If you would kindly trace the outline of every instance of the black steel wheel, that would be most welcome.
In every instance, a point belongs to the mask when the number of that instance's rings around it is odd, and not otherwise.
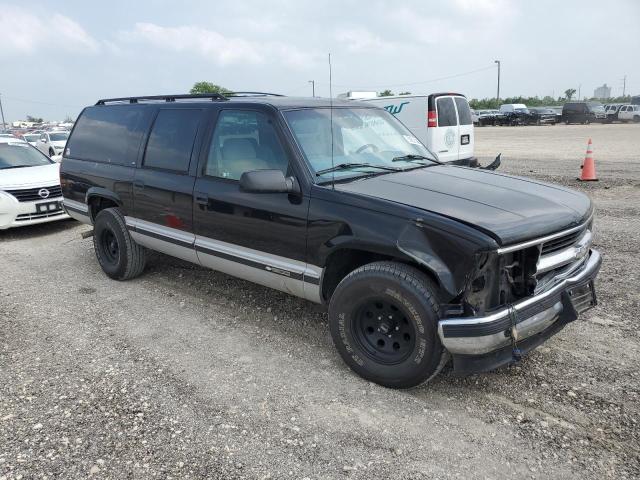
[[[119,280],[125,280],[133,278],[141,274],[144,269],[146,257],[145,249],[134,241],[131,237],[122,214],[118,208],[107,208],[98,213],[94,222],[94,233],[93,237],[94,249],[97,259],[104,272],[111,278]]]
[[[367,264],[353,271],[342,280],[331,297],[329,308],[329,319],[331,334],[335,345],[342,358],[351,369],[364,378],[390,388],[410,388],[429,381],[437,375],[449,358],[440,341],[437,331],[439,316],[439,302],[437,298],[437,288],[426,274],[412,266],[396,262],[387,261]]]
[[[416,335],[416,330],[412,322],[408,320],[409,315],[397,302],[382,298],[372,298],[365,301],[357,310],[356,317],[352,323],[352,335],[367,355],[377,362],[392,365],[400,363],[408,357],[415,347]]]

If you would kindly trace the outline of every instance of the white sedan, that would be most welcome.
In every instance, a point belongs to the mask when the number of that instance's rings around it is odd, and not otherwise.
[[[59,175],[59,165],[44,155],[25,141],[15,138],[0,137],[0,230],[18,226],[30,225],[69,218],[62,206],[62,198]]]
[[[36,143],[36,147],[43,153],[51,157],[59,155],[63,153],[67,140],[69,136],[69,132],[65,131],[51,131],[49,132],[43,132],[40,136]]]

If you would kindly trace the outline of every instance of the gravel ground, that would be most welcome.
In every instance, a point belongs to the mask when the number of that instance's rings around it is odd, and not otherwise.
[[[640,125],[554,126],[550,127],[477,128],[477,153],[484,163],[499,151],[503,151],[503,171],[554,181],[587,191],[597,204],[597,246],[605,257],[598,285],[600,305],[516,365],[493,373],[460,378],[446,372],[430,385],[410,391],[392,391],[364,381],[349,371],[335,352],[329,337],[326,312],[313,304],[157,254],[142,277],[124,284],[107,279],[95,261],[91,241],[79,238],[88,228],[72,221],[0,232],[0,478],[154,478],[294,479],[549,478],[637,478],[640,474],[640,393],[638,316],[640,256]],[[593,138],[600,183],[579,184],[575,180],[589,135]]]

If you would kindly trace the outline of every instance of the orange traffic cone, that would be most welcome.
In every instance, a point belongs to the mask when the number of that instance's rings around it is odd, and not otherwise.
[[[582,171],[579,180],[582,181],[599,181],[596,175],[595,166],[595,162],[593,158],[592,142],[591,138],[589,138],[586,155],[584,161],[583,165],[581,167]]]

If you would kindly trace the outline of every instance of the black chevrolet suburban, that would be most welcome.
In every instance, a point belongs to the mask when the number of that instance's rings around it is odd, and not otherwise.
[[[60,170],[65,211],[78,220],[92,225],[96,258],[107,275],[120,281],[142,274],[148,248],[328,306],[331,335],[342,358],[357,374],[382,385],[398,388],[412,387],[432,379],[450,359],[455,373],[486,371],[516,361],[596,303],[594,283],[602,259],[591,247],[593,210],[589,197],[567,188],[478,169],[442,164],[392,114],[368,104],[260,94],[211,95],[104,99],[82,111],[66,145]]]

